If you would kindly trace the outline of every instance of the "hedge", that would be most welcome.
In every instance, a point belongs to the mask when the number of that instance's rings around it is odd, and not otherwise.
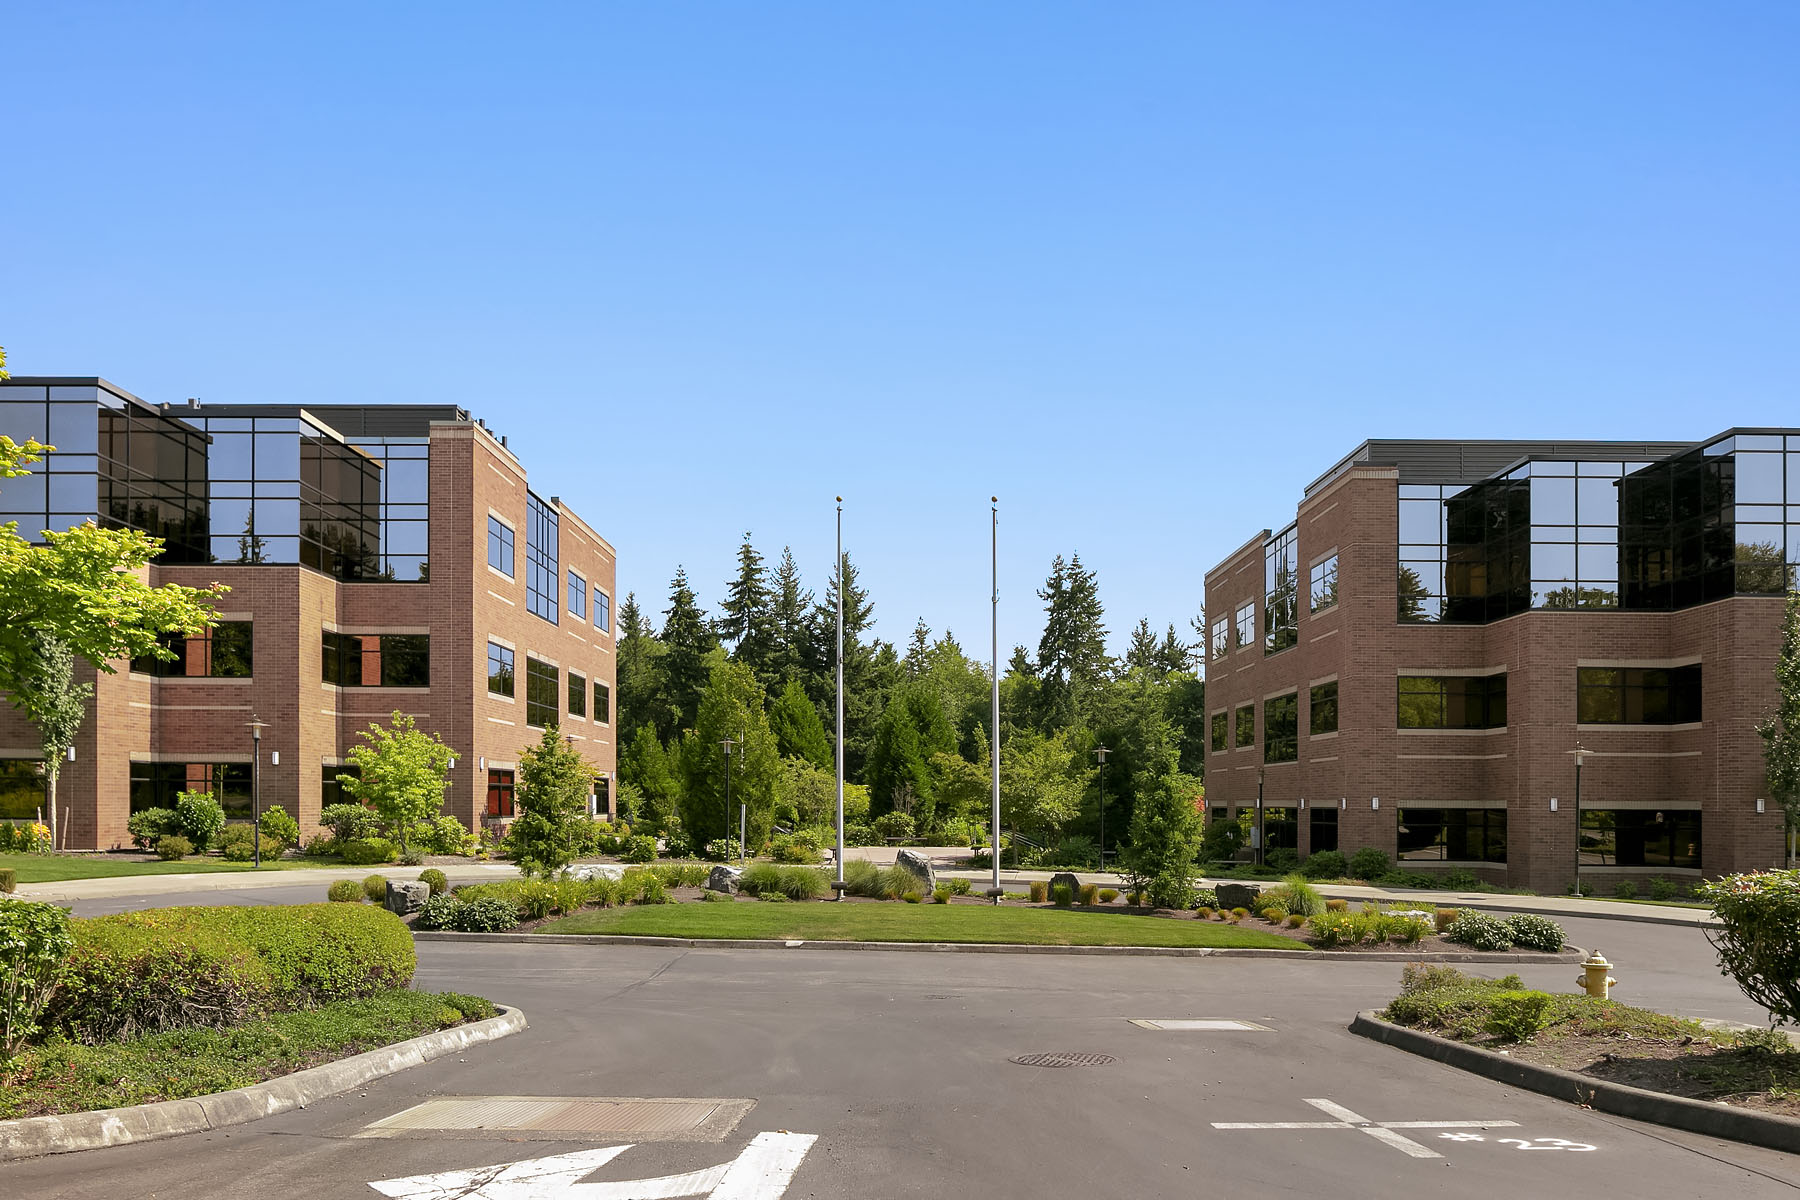
[[[411,935],[399,918],[381,908],[326,903],[302,906],[174,908],[72,921],[75,943],[63,982],[48,1011],[45,1026],[74,1040],[89,1043],[181,1028],[227,1026],[271,1012],[306,1008],[408,985],[417,963]]]

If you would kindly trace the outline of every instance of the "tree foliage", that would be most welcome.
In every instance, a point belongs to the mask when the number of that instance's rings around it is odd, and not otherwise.
[[[1203,832],[1196,802],[1201,792],[1198,780],[1174,773],[1160,778],[1139,793],[1130,828],[1130,844],[1122,860],[1134,891],[1144,891],[1154,906],[1185,909],[1191,905],[1197,857]]]
[[[507,835],[511,855],[525,875],[549,878],[563,871],[576,857],[577,833],[587,817],[587,803],[597,777],[595,772],[556,727],[546,728],[538,744],[521,753],[518,781],[519,812]]]
[[[95,691],[91,683],[77,683],[74,677],[75,656],[66,644],[52,634],[36,633],[31,636],[31,651],[24,663],[24,669],[14,680],[7,698],[32,722],[37,731],[43,759],[52,847],[60,850],[64,831],[59,822],[57,791],[60,770],[84,720],[88,701]]]
[[[395,710],[387,728],[375,723],[359,734],[363,742],[350,748],[348,756],[357,773],[336,777],[346,794],[373,808],[378,815],[397,830],[402,852],[408,849],[407,837],[410,827],[440,812],[448,782],[449,763],[455,752],[434,735],[417,729],[413,717]]]
[[[821,768],[832,769],[835,763],[832,745],[817,708],[807,696],[797,680],[790,677],[770,708],[770,726],[776,737],[779,753],[784,757],[799,757]]]
[[[1781,645],[1776,664],[1777,704],[1775,713],[1756,727],[1763,741],[1766,782],[1771,796],[1782,806],[1788,830],[1800,827],[1800,591],[1789,592],[1782,626]]]
[[[747,665],[732,662],[720,651],[709,658],[710,680],[701,697],[694,727],[684,734],[679,752],[683,787],[679,810],[683,827],[698,846],[738,833],[738,805],[747,807],[748,845],[760,846],[769,836],[777,794],[780,756],[764,710],[764,690]],[[729,803],[726,797],[726,756],[722,742],[732,740]]]

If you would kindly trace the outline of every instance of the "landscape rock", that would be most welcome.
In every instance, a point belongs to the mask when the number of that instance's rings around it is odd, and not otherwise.
[[[935,887],[935,872],[930,862],[926,857],[911,849],[903,848],[897,852],[896,865],[921,881],[922,885],[921,892],[929,894]]]
[[[576,880],[589,881],[598,878],[616,879],[622,875],[624,867],[611,864],[582,864],[570,868],[569,877]]]
[[[739,889],[739,883],[742,872],[740,868],[718,863],[711,868],[706,884],[708,890],[734,895]]]
[[[1215,893],[1220,909],[1229,910],[1241,907],[1254,912],[1261,889],[1257,886],[1234,883],[1222,883],[1215,888]]]
[[[403,916],[418,912],[430,896],[430,885],[421,881],[387,880],[384,906],[391,912]]]
[[[1056,889],[1060,886],[1068,886],[1070,903],[1079,903],[1081,886],[1077,876],[1071,872],[1062,871],[1054,874],[1049,881],[1047,895],[1054,900],[1056,893]]]

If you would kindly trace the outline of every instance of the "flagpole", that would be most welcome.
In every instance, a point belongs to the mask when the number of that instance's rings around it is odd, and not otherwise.
[[[841,900],[844,890],[845,823],[844,816],[844,617],[843,612],[845,587],[842,542],[842,496],[837,496],[837,557],[836,561],[837,589],[836,688],[836,824],[837,842],[835,858],[836,867],[835,894]]]
[[[992,884],[989,897],[997,906],[1002,895],[1000,883],[1000,701],[998,659],[997,507],[997,495],[991,498],[991,529],[992,613],[991,617],[992,719],[993,735],[990,750],[992,773],[992,824],[991,828]]]

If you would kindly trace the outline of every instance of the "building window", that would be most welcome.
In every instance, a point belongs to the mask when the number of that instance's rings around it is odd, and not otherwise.
[[[1507,811],[1503,808],[1425,808],[1406,806],[1397,809],[1397,857],[1402,860],[1425,860],[1503,863],[1507,862]]]
[[[1667,669],[1639,668],[1578,668],[1578,722],[1605,724],[1683,724],[1702,720],[1702,685],[1700,664]]]
[[[323,765],[321,771],[321,809],[335,804],[360,802],[346,790],[339,777],[346,775],[360,778],[360,768],[353,764],[346,764],[339,766]]]
[[[251,677],[253,673],[253,647],[252,622],[229,621],[221,622],[198,636],[164,635],[157,640],[178,656],[167,661],[148,654],[134,658],[131,663],[131,671],[159,677]]]
[[[1228,749],[1229,727],[1229,714],[1223,710],[1212,715],[1211,720],[1211,751],[1216,752],[1223,752]]]
[[[486,802],[486,816],[494,818],[515,816],[514,772],[510,770],[490,769],[488,775]]]
[[[41,760],[21,759],[0,759],[0,820],[27,821],[38,820],[46,804],[46,789]]]
[[[1270,541],[1265,548],[1265,574],[1266,592],[1264,614],[1265,636],[1265,652],[1271,654],[1287,649],[1297,643],[1297,576],[1295,564],[1297,537],[1295,529],[1291,527]]]
[[[557,725],[560,708],[559,683],[559,669],[528,656],[526,660],[526,683],[525,716],[527,725],[545,728]]]
[[[1294,809],[1282,807],[1264,807],[1263,812],[1263,847],[1265,855],[1270,851],[1283,849],[1298,850],[1298,823]]]
[[[596,587],[594,594],[594,624],[601,632],[611,633],[610,596]]]
[[[527,539],[527,610],[555,625],[559,620],[559,518],[554,510],[533,494],[528,492]]]
[[[587,679],[582,675],[570,670],[567,680],[567,703],[569,715],[585,718],[587,706]]]
[[[1255,636],[1255,610],[1254,601],[1244,603],[1235,613],[1235,637],[1234,648],[1243,647],[1254,644]]]
[[[594,794],[594,814],[597,819],[609,821],[613,819],[611,785],[611,779],[603,775],[596,780]]]
[[[515,651],[490,641],[487,646],[488,668],[488,691],[493,694],[511,697],[515,695]]]
[[[1309,821],[1310,853],[1314,854],[1338,849],[1338,808],[1316,806],[1309,809]]]
[[[1424,729],[1484,729],[1505,727],[1506,723],[1506,673],[1482,676],[1399,676],[1398,681],[1398,727]]]
[[[1235,720],[1235,747],[1240,748],[1251,746],[1255,743],[1255,725],[1254,706],[1246,705],[1236,709]]]
[[[1595,809],[1581,812],[1581,863],[1588,866],[1655,867],[1700,869],[1701,865],[1701,812],[1697,810]]]
[[[322,637],[322,682],[342,687],[429,687],[429,635],[400,634],[356,635],[324,631]]]
[[[610,688],[607,683],[597,680],[594,684],[594,719],[597,723],[608,726],[611,722]]]
[[[1210,651],[1212,659],[1221,659],[1228,653],[1231,647],[1230,639],[1231,627],[1229,618],[1221,617],[1213,622],[1210,628]]]
[[[567,601],[570,614],[579,620],[585,621],[587,617],[588,592],[585,579],[571,569],[567,574]]]
[[[1335,733],[1338,729],[1338,682],[1334,681],[1312,686],[1309,695],[1309,730],[1312,735]]]
[[[129,804],[132,813],[155,807],[174,809],[178,793],[184,791],[209,793],[218,801],[230,819],[249,819],[252,812],[251,763],[155,763],[131,762],[129,769]]]
[[[487,561],[489,566],[510,578],[515,577],[514,534],[512,528],[490,514],[488,521],[488,540]]]
[[[1297,692],[1264,700],[1264,742],[1265,762],[1289,762],[1297,759]]]
[[[1311,566],[1309,574],[1309,612],[1315,613],[1336,604],[1338,600],[1338,555],[1334,554]]]

